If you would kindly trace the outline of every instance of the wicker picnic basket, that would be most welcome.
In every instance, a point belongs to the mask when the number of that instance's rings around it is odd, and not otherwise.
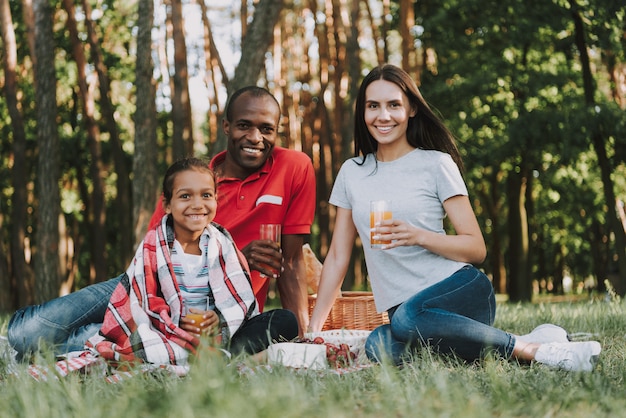
[[[372,330],[377,327],[384,324],[389,323],[387,313],[377,313],[374,303],[372,292],[356,291],[345,291],[336,299],[334,304],[322,329],[323,331],[340,329],[361,330]],[[311,315],[316,301],[317,295],[313,294],[308,296],[309,308],[309,315]]]

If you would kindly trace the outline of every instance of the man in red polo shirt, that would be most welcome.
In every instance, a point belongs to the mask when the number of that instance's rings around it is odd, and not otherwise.
[[[302,334],[308,325],[308,307],[306,274],[302,248],[304,237],[310,233],[315,211],[315,174],[310,158],[301,152],[276,146],[280,116],[280,106],[274,97],[267,90],[253,86],[242,88],[232,95],[227,105],[223,127],[228,139],[227,149],[214,157],[209,164],[218,177],[217,188],[218,209],[214,221],[225,227],[231,234],[235,242],[246,258],[250,267],[252,283],[261,312],[265,306],[270,280],[260,275],[271,277],[272,273],[265,266],[270,265],[281,272],[276,279],[283,307],[295,312]],[[269,241],[259,241],[259,230],[262,223],[282,224],[282,249]],[[150,222],[151,229],[165,213],[159,201]]]
[[[210,164],[217,174],[218,211],[214,221],[228,229],[239,248],[245,256],[252,271],[251,280],[261,311],[265,304],[270,280],[261,277],[260,272],[271,276],[271,271],[261,265],[267,264],[280,271],[276,278],[283,307],[293,312],[297,317],[301,335],[309,325],[306,275],[302,246],[313,222],[315,206],[315,176],[310,158],[303,153],[276,146],[280,115],[280,105],[267,90],[253,86],[243,88],[232,95],[227,106],[223,128],[228,138],[227,150],[214,157]],[[14,313],[9,322],[7,332],[10,345],[17,350],[19,359],[38,349],[40,344],[56,347],[56,352],[61,353],[83,349],[84,343],[100,329],[111,294],[122,278],[123,274],[115,278],[89,286],[39,305],[27,306]],[[259,240],[260,223],[280,223],[282,227],[282,248],[268,240]],[[150,223],[158,222],[164,212],[160,202]]]

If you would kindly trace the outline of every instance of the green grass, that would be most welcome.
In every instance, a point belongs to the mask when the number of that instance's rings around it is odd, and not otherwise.
[[[74,375],[57,381],[37,382],[24,373],[8,377],[0,363],[0,417],[173,417],[402,417],[406,416],[429,417],[617,417],[626,415],[625,359],[626,305],[620,302],[587,301],[570,303],[520,304],[503,303],[498,306],[497,326],[521,334],[544,322],[556,323],[575,333],[590,333],[604,345],[600,363],[593,373],[573,373],[551,370],[537,364],[523,365],[490,356],[479,364],[470,365],[423,350],[412,363],[402,368],[382,365],[343,376],[314,372],[298,372],[280,367],[255,369],[242,373],[237,366],[212,357],[200,357],[187,378],[178,378],[163,374],[138,376],[115,384],[105,383],[101,377]],[[0,319],[0,330],[5,330],[7,317]],[[238,364],[249,364],[247,359],[239,359]]]

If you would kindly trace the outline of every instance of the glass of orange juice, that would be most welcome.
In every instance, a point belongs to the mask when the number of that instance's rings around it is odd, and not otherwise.
[[[281,243],[281,235],[282,231],[281,224],[261,224],[260,229],[260,240],[270,240],[276,242],[280,247]],[[274,275],[278,275],[279,271],[276,269],[269,266],[265,265],[266,268],[272,271]],[[263,277],[267,277],[266,276],[262,274]]]
[[[203,313],[195,312],[191,312],[191,308],[198,309],[196,310],[206,311],[208,306],[208,296],[203,296],[201,297],[196,297],[192,299],[185,300],[183,304],[183,315],[185,318],[193,320],[195,324],[201,329],[203,333],[207,330],[200,325],[203,320]]]
[[[385,245],[391,243],[391,240],[382,240],[373,238],[375,234],[373,228],[378,224],[384,220],[392,220],[392,202],[389,200],[377,200],[370,202],[370,227],[372,230],[370,233],[370,241],[372,249],[380,249]]]

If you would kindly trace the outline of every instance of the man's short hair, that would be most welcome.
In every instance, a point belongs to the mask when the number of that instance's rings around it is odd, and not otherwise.
[[[230,122],[232,121],[232,106],[238,97],[246,93],[250,94],[253,97],[261,98],[262,97],[270,97],[276,104],[280,114],[280,105],[277,100],[267,89],[258,86],[251,85],[239,89],[232,94],[227,103],[225,112],[226,120]]]

